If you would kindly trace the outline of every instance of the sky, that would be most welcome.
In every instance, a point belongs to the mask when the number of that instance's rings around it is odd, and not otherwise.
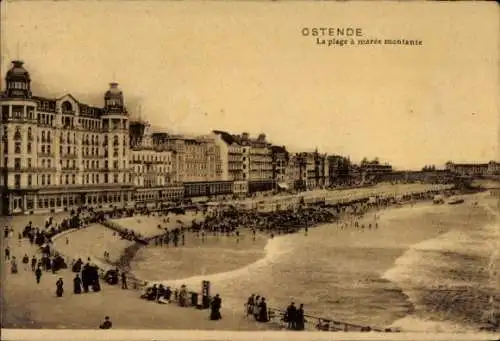
[[[498,7],[493,4],[461,2],[454,3],[276,2],[205,2],[109,1],[87,2],[3,1],[2,6],[1,69],[3,78],[11,60],[22,59],[31,75],[33,94],[55,98],[70,93],[82,102],[102,106],[104,93],[110,81],[117,81],[122,89],[131,117],[148,120],[153,127],[174,133],[205,134],[215,129],[254,135],[265,133],[270,141],[278,145],[285,145],[292,151],[318,149],[322,152],[350,156],[353,161],[376,157],[399,168],[419,168],[428,164],[442,165],[449,160],[460,162],[482,162],[499,159],[499,22]],[[317,45],[315,37],[302,35],[303,27],[361,27],[364,39],[414,39],[423,41],[423,46],[366,45],[360,46]]]

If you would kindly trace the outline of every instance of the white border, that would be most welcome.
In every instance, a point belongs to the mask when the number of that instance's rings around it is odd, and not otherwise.
[[[41,329],[37,330],[19,329],[1,329],[1,340],[24,340],[28,341],[48,340],[81,341],[94,340],[104,341],[151,340],[174,340],[178,341],[191,340],[215,341],[230,340],[254,341],[261,340],[282,340],[287,341],[296,340],[313,341],[320,340],[421,340],[480,341],[485,340],[493,341],[500,340],[500,333],[378,333],[372,332],[366,333],[346,332],[323,332],[257,331],[206,331],[160,330],[61,330]]]

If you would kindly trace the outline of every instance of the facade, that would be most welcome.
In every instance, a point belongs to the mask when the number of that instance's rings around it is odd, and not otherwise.
[[[360,170],[369,176],[373,175],[386,174],[393,172],[393,169],[391,165],[387,164],[381,164],[377,162],[368,162],[366,163],[361,163],[360,166]]]
[[[273,181],[278,188],[278,189],[287,190],[291,187],[287,182],[287,173],[289,157],[289,154],[284,146],[271,146],[272,155],[273,177]]]
[[[286,172],[287,185],[295,190],[302,191],[307,189],[307,160],[304,153],[293,153],[289,158],[287,167]]]
[[[237,197],[243,197],[247,195],[248,191],[248,156],[244,148],[232,134],[223,131],[214,130],[213,133],[216,143],[220,149],[222,172],[224,180],[232,181],[233,185],[233,194]]]
[[[484,176],[488,175],[488,171],[495,169],[495,162],[487,163],[459,163],[447,162],[445,166],[446,170],[447,170],[458,175],[465,176]]]
[[[135,196],[135,201],[138,206],[156,208],[176,202],[182,199],[184,192],[184,188],[182,184],[175,181],[173,157],[173,152],[164,145],[164,141],[161,134],[153,134],[149,123],[143,122],[130,122],[130,157],[133,170],[132,174],[133,184],[136,189]]]
[[[272,191],[274,189],[273,172],[273,161],[271,148],[271,144],[267,142],[265,134],[261,134],[255,139],[250,138],[249,133],[243,133],[240,138],[240,142],[243,147],[244,157],[244,165],[246,177],[248,178],[248,189],[249,193]]]
[[[184,191],[184,197],[189,198],[196,198],[201,201],[231,196],[233,192],[233,185],[232,181],[228,179],[228,170],[223,168],[223,164],[227,165],[227,161],[221,150],[221,145],[217,143],[217,139],[212,135],[198,137],[172,136],[165,138],[165,146],[173,151],[173,161],[175,176],[175,181],[183,183]]]
[[[33,96],[31,92],[31,77],[21,61],[14,61],[6,76],[6,89],[1,96],[1,127],[2,145],[0,157],[1,176],[0,180],[4,214],[26,213],[38,211],[59,211],[80,206],[103,207],[123,206],[127,203],[133,203],[133,193],[128,155],[128,136],[129,120],[122,93],[117,83],[112,83],[104,95],[104,107],[95,107],[82,103],[69,94],[57,99]]]
[[[329,182],[329,186],[336,184],[347,184],[352,182],[352,172],[351,174],[352,166],[349,158],[338,155],[331,155],[327,157],[327,162]]]

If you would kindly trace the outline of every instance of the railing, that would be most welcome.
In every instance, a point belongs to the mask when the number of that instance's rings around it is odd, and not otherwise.
[[[339,331],[348,332],[368,332],[372,331],[381,332],[398,332],[399,330],[392,328],[383,328],[356,324],[338,321],[330,318],[321,317],[310,315],[304,315],[304,323],[305,321],[304,330],[311,330],[326,331],[335,332]],[[269,308],[268,311],[269,322],[273,323],[282,328],[286,328],[288,322],[285,321],[286,312],[284,310]]]

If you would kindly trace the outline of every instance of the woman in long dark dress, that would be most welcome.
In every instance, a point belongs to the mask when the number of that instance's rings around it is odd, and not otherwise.
[[[268,322],[269,320],[268,315],[267,304],[264,297],[263,297],[259,305],[259,316],[258,321],[261,322]]]
[[[296,315],[297,319],[296,324],[296,330],[304,330],[305,328],[305,322],[303,304],[300,304],[299,308],[297,311]]]
[[[73,280],[74,288],[73,290],[74,294],[81,294],[82,290],[82,281],[78,274],[76,274],[75,278]]]
[[[59,278],[57,282],[56,283],[56,293],[57,297],[62,297],[63,295],[64,290],[63,288],[64,284],[62,278]]]
[[[222,317],[220,311],[222,301],[218,293],[214,298],[211,304],[211,312],[210,319],[213,320],[220,320]]]

